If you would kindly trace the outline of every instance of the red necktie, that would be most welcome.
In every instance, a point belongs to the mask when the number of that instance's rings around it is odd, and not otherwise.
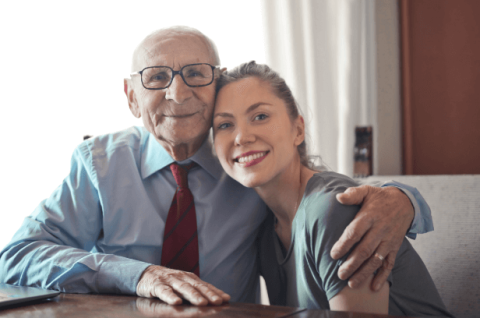
[[[188,186],[188,180],[187,175],[189,170],[197,165],[193,162],[189,165],[183,167],[175,163],[170,164],[170,168],[178,186],[177,188],[170,207],[165,227],[164,238],[162,250],[161,265],[170,268],[177,269],[194,273],[199,277],[199,258],[197,229],[196,214],[193,196]]]

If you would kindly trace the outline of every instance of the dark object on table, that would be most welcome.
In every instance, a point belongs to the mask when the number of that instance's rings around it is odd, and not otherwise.
[[[52,298],[60,294],[61,292],[31,287],[16,286],[5,284],[0,284],[0,307],[15,304],[48,298]]]
[[[356,140],[355,138],[354,157],[354,178],[366,177],[373,174],[372,153],[372,126],[367,126],[365,127],[356,127],[355,130]]]

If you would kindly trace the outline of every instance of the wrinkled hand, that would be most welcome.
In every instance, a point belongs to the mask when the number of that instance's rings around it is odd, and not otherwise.
[[[338,259],[345,255],[356,243],[360,242],[339,269],[338,275],[341,280],[349,278],[349,287],[354,288],[360,286],[374,271],[380,268],[372,282],[371,289],[377,291],[382,287],[394,266],[396,255],[411,224],[414,216],[414,211],[411,203],[407,196],[400,190],[394,187],[387,187],[381,188],[363,185],[358,187],[348,188],[343,194],[337,194],[337,199],[340,203],[348,205],[362,205],[354,220],[349,224],[331,250],[331,258]],[[383,262],[379,257],[373,256],[375,252],[384,257]]]
[[[151,265],[143,272],[137,285],[136,290],[138,296],[150,298],[156,297],[171,305],[178,305],[182,303],[182,298],[188,300],[192,305],[203,306],[210,304],[215,305],[219,305],[230,300],[230,296],[212,285],[201,280],[195,274],[191,273],[167,268],[161,266]]]

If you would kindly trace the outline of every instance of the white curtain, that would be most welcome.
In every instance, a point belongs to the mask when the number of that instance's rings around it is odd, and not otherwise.
[[[320,155],[327,166],[333,170],[351,176],[353,175],[353,153],[355,134],[355,126],[373,125],[375,139],[376,113],[375,16],[375,0],[263,0],[267,37],[267,63],[283,77],[292,90],[306,119],[309,153],[313,155]]]

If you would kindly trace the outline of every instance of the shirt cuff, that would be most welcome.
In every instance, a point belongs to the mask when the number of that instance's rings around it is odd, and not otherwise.
[[[410,229],[407,233],[406,236],[412,239],[416,239],[417,234],[421,234],[429,232],[434,230],[433,225],[430,208],[421,195],[419,191],[415,188],[392,180],[384,183],[381,187],[393,186],[397,188],[403,192],[409,199],[414,209],[414,218],[411,225]]]
[[[98,273],[97,280],[97,290],[101,293],[110,293],[121,294],[136,295],[136,287],[141,276],[147,267],[153,265],[144,262],[114,255],[110,255],[102,264]]]

